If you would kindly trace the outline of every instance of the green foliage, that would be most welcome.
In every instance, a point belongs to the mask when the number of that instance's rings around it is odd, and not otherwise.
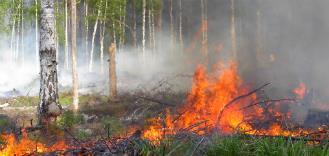
[[[75,114],[74,112],[70,111],[65,111],[60,117],[57,123],[58,126],[63,129],[70,129],[74,126],[78,124],[82,124],[83,122],[83,116],[79,114]]]
[[[147,140],[139,141],[134,141],[133,143],[134,149],[138,150],[140,155],[146,156],[155,155],[164,155],[168,156],[185,155],[192,155],[193,152],[197,145],[193,142],[189,140],[187,141],[179,140],[171,138],[167,138],[163,140],[162,140],[155,144]]]
[[[117,118],[106,116],[102,118],[101,123],[103,124],[104,128],[109,135],[111,136],[120,135],[118,134],[123,134],[125,129],[125,128],[122,122]]]
[[[89,138],[90,137],[90,133],[89,133],[84,130],[78,130],[76,137],[81,140],[85,140]]]
[[[236,137],[227,137],[221,138],[216,136],[214,139],[213,143],[210,145],[209,150],[207,154],[209,156],[223,155],[228,156],[235,156],[246,155],[248,154],[247,150],[248,150],[247,146],[240,138]]]
[[[7,119],[0,119],[0,127],[8,127],[10,125],[10,121]]]
[[[36,96],[21,96],[19,97],[18,97],[14,100],[12,101],[11,105],[14,106],[36,106],[38,104],[39,100],[40,99]]]
[[[281,138],[244,138],[240,136],[235,136],[231,137],[216,137],[210,144],[206,155],[213,156],[217,155],[234,156],[238,156],[242,155],[249,156],[297,156],[328,156],[329,152],[328,145],[320,146],[307,144],[307,142],[303,141],[292,141],[291,139]]]
[[[71,105],[73,103],[73,99],[71,93],[67,92],[65,93],[61,93],[59,96],[59,103],[62,105]]]

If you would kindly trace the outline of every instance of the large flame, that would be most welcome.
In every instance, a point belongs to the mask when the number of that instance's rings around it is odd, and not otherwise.
[[[292,136],[301,135],[301,133],[308,132],[298,129],[292,131],[283,129],[280,124],[276,122],[274,122],[265,128],[256,128],[252,123],[248,123],[249,119],[265,120],[264,110],[273,115],[275,118],[283,120],[290,117],[291,113],[281,113],[273,108],[269,109],[266,109],[258,105],[245,109],[241,109],[253,103],[257,98],[257,94],[242,98],[229,105],[230,102],[241,95],[249,93],[250,91],[248,86],[244,86],[242,80],[238,75],[236,63],[229,63],[228,67],[222,64],[218,65],[217,73],[207,74],[205,67],[201,65],[198,66],[194,75],[193,84],[190,92],[187,98],[187,102],[183,106],[178,109],[177,117],[175,117],[168,111],[166,112],[164,120],[160,118],[150,119],[151,124],[148,129],[144,132],[144,137],[153,140],[162,138],[167,134],[174,134],[183,130],[197,133],[202,135],[211,130],[211,131],[215,130],[223,134],[229,134],[238,131],[248,134],[261,135],[273,135]],[[303,93],[303,87],[296,92]]]

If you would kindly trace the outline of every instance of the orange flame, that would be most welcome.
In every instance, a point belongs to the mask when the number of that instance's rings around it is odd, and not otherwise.
[[[49,147],[42,143],[29,139],[29,138],[26,132],[23,131],[23,135],[21,140],[16,140],[16,138],[13,134],[3,135],[2,138],[6,141],[6,145],[0,150],[0,155],[3,156],[23,155],[33,154],[40,153],[50,152],[55,151],[66,149],[68,147],[65,143],[64,141],[60,141]]]
[[[307,133],[307,131],[298,129],[292,131],[283,129],[279,123],[274,122],[265,129],[258,129],[253,127],[253,124],[245,122],[250,120],[248,119],[264,120],[265,116],[264,114],[265,110],[264,108],[258,105],[247,109],[241,109],[253,103],[257,98],[256,94],[244,98],[237,101],[233,104],[228,106],[229,103],[238,96],[249,93],[249,87],[243,85],[243,81],[238,75],[236,63],[231,63],[227,66],[220,64],[218,66],[219,72],[211,74],[207,74],[205,68],[201,65],[198,66],[194,75],[193,84],[190,93],[188,94],[187,101],[182,107],[178,109],[179,116],[175,117],[168,111],[166,112],[166,116],[162,121],[161,118],[151,119],[151,125],[144,133],[144,138],[155,140],[163,138],[167,134],[174,134],[182,130],[187,131],[194,132],[201,135],[210,130],[217,130],[223,134],[229,134],[238,131],[248,134],[263,135],[271,135],[296,136],[302,133]],[[291,117],[291,113],[281,113],[275,109],[268,109],[266,111],[282,121]]]

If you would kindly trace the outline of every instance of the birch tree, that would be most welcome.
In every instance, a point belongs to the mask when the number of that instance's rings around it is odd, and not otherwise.
[[[39,21],[38,14],[38,0],[35,0],[35,54],[36,62],[39,62],[39,54],[38,39],[38,19]]]
[[[68,45],[69,47],[68,42],[68,0],[64,0],[65,10],[65,38],[64,53],[64,69],[67,70],[69,69],[69,49]]]
[[[145,58],[145,53],[146,37],[146,31],[145,33],[146,25],[146,0],[142,0],[142,55],[144,60]]]
[[[78,81],[77,62],[77,37],[76,28],[77,30],[76,17],[76,0],[71,0],[71,43],[72,63],[72,85],[73,103],[74,109],[77,110],[78,108],[79,99],[78,92]]]
[[[91,49],[90,53],[89,66],[89,72],[92,72],[93,70],[93,63],[94,55],[95,39],[98,26],[99,18],[101,12],[100,5],[98,5],[97,11],[97,15],[93,31],[92,38]],[[102,0],[99,2],[102,3]]]
[[[55,40],[54,31],[55,27],[54,22],[55,18],[54,17],[54,0],[41,0],[41,9],[40,46],[39,50],[40,60],[40,87],[38,111],[38,120],[40,125],[48,125],[53,117],[57,117],[61,112],[62,108],[59,104],[58,91],[58,86],[57,69]]]

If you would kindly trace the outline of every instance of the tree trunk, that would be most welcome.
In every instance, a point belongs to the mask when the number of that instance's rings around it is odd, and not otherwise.
[[[151,0],[151,8],[152,8],[151,12],[151,16],[152,30],[151,28],[152,34],[152,42],[151,40],[152,44],[153,53],[155,53],[156,48],[155,35],[155,26],[154,22],[155,24],[154,11],[154,5],[153,0]]]
[[[25,52],[24,48],[25,50],[24,43],[24,0],[22,0],[21,3],[21,62],[23,65],[24,67],[25,57]]]
[[[142,0],[142,12],[143,10],[142,17],[142,52],[143,62],[145,58],[146,57],[145,54],[146,37],[146,31],[145,33],[146,25],[146,0]]]
[[[92,72],[93,70],[93,60],[94,50],[95,38],[98,26],[99,18],[101,11],[99,7],[98,10],[96,21],[94,27],[92,39],[91,50],[90,54],[89,67],[89,72]]]
[[[231,0],[231,47],[232,53],[232,57],[235,61],[237,58],[237,39],[236,32],[235,17],[235,0]]]
[[[21,31],[20,33],[21,29],[20,30],[21,22],[21,17],[20,19],[21,15],[21,10],[20,12],[21,8],[21,3],[19,3],[18,6],[18,14],[17,12],[18,16],[17,29],[16,39],[16,43],[15,58],[15,62],[17,63],[18,59],[19,47],[20,39]]]
[[[106,25],[106,21],[104,20],[101,25],[102,25],[100,32],[100,49],[101,51],[100,58],[101,66],[100,64],[101,68],[101,74],[104,74],[104,41],[105,35]],[[106,1],[105,6],[104,16],[108,15],[107,14],[107,11],[108,1]]]
[[[68,0],[65,0],[64,4],[65,2],[65,50],[64,54],[65,52],[64,57],[64,69],[67,70],[69,69],[69,52],[68,37]]]
[[[71,0],[71,43],[72,63],[72,85],[73,91],[72,89],[73,99],[73,105],[75,110],[79,109],[78,108],[79,99],[78,92],[78,81],[77,62],[77,42],[77,32],[76,34],[77,27],[76,20],[77,22],[76,11],[76,0]]]
[[[204,62],[207,63],[208,61],[208,28],[207,11],[207,0],[201,0],[202,16],[201,14],[202,18],[201,20],[202,22],[202,48],[201,50],[205,58],[204,57]]]
[[[173,40],[175,40],[174,37],[175,37],[174,32],[174,26],[173,11],[173,0],[169,0],[169,8],[170,24],[170,36],[171,44],[171,48],[174,48],[175,41]]]
[[[12,29],[11,32],[12,30],[11,37],[11,61],[14,62],[15,52],[15,48],[14,46],[16,33],[15,35],[15,31],[16,32],[15,28],[16,24],[16,20],[14,16],[13,19]],[[15,9],[13,8],[12,8],[13,10]],[[14,10],[13,13],[14,15]]]
[[[111,101],[113,101],[117,100],[117,83],[116,66],[116,46],[113,42],[109,48],[109,79],[109,97]]]
[[[182,52],[184,48],[183,39],[183,33],[182,18],[183,14],[182,5],[182,0],[179,0],[179,37],[180,49]]]
[[[39,96],[40,102],[38,108],[38,116],[39,124],[44,125],[48,125],[50,122],[52,117],[57,117],[61,112],[61,107],[58,100],[58,87],[57,68],[55,43],[54,30],[54,0],[41,0],[41,18],[40,41],[40,49],[39,53],[40,57],[40,91]]]
[[[133,30],[132,37],[133,46],[136,50],[137,46],[137,31],[136,16],[136,0],[132,0],[132,28]]]
[[[38,0],[35,0],[36,9],[35,10],[35,46],[36,50],[35,48],[36,52],[35,54],[36,60],[36,64],[38,64],[39,60],[39,54],[38,39],[38,19],[39,21],[38,16]]]
[[[88,43],[89,29],[88,14],[88,4],[85,0],[85,29],[86,27],[85,32],[85,55],[86,61],[90,59],[88,59],[89,57],[89,47],[88,45],[89,41]]]

